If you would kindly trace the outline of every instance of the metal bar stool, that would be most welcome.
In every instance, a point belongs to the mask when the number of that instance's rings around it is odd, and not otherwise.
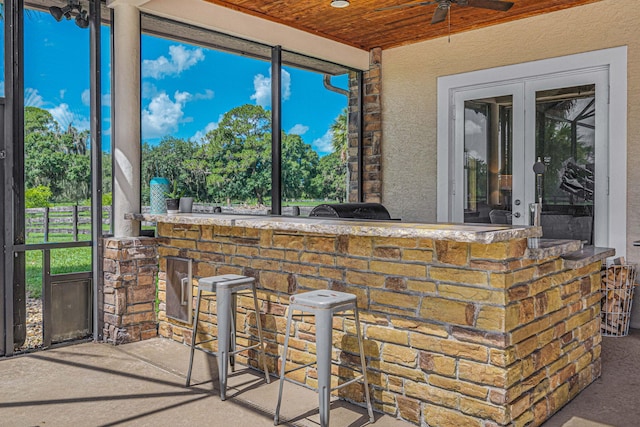
[[[193,323],[189,365],[186,382],[186,386],[190,387],[190,382],[195,348],[216,357],[218,366],[221,400],[226,400],[227,375],[229,361],[234,371],[234,355],[241,351],[247,350],[259,347],[263,362],[266,382],[270,383],[264,347],[259,309],[254,278],[231,274],[201,278],[199,281],[195,315]],[[237,303],[236,299],[237,293],[248,289],[252,291],[256,315],[259,343],[236,351],[235,311]],[[203,292],[215,293],[217,298],[217,308],[218,330],[217,336],[204,341],[196,342],[200,304]],[[218,349],[216,353],[196,346],[218,339]]]
[[[304,368],[316,363],[317,367],[319,404],[320,423],[322,427],[327,427],[329,423],[330,397],[331,391],[339,389],[363,379],[368,413],[371,423],[375,422],[370,397],[366,371],[364,351],[360,328],[356,297],[352,294],[327,290],[318,290],[291,296],[281,365],[279,391],[274,420],[275,425],[279,425],[279,415],[284,381],[297,382],[285,377],[285,370],[291,324],[294,310],[311,313],[316,316],[316,347],[317,361],[290,370],[289,372]],[[334,313],[353,309],[361,362],[362,374],[359,376],[331,389],[331,364],[333,317]]]

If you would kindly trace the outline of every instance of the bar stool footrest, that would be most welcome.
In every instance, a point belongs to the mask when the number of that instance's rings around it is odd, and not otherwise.
[[[257,348],[261,345],[259,344],[255,344],[255,345],[244,347],[241,349],[236,350],[228,353],[230,355],[234,355],[239,353],[245,351]]]
[[[216,337],[203,341],[197,342],[194,344],[194,348],[196,346],[210,342],[216,341],[217,339],[217,337]]]
[[[364,376],[362,375],[359,376],[346,382],[335,387],[330,389],[330,391],[335,391],[347,386],[355,382],[363,381]]]
[[[285,371],[285,375],[289,373],[302,369],[318,363],[314,361],[300,366],[289,370],[287,371]]]

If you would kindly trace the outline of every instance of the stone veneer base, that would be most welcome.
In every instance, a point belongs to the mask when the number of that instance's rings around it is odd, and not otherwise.
[[[157,242],[155,238],[136,237],[132,238],[104,238],[103,243],[103,261],[104,279],[100,290],[102,299],[103,341],[114,344],[119,344],[143,340],[157,336],[157,321],[155,312],[156,280],[158,269]]]
[[[361,311],[369,378],[375,408],[417,425],[482,427],[539,425],[600,375],[600,259],[579,268],[569,268],[557,254],[540,259],[529,258],[526,237],[487,244],[415,237],[354,236],[232,226],[158,223],[160,264],[159,283],[160,312],[158,317],[160,335],[189,345],[191,326],[167,318],[164,310],[165,256],[193,258],[194,296],[198,278],[219,274],[236,273],[257,278],[262,322],[266,331],[268,366],[276,373],[283,339],[289,295],[315,289],[333,289],[356,293]],[[353,377],[358,360],[353,317],[345,315],[334,320],[334,359],[343,363],[333,371],[335,385]],[[287,364],[294,367],[315,360],[314,321],[306,318],[295,325]],[[248,335],[245,342],[255,341],[255,315],[249,298],[240,298],[237,330]],[[215,301],[202,303],[201,326],[204,335],[216,333]],[[315,370],[310,367],[293,372],[290,376],[310,386],[316,386]],[[363,401],[363,388],[356,384],[338,391],[340,396],[355,402]],[[258,367],[255,351],[240,354],[239,361]]]

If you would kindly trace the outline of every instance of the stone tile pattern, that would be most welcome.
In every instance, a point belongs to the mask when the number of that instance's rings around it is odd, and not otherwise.
[[[382,48],[373,48],[370,53],[370,69],[363,72],[363,122],[362,126],[363,138],[363,164],[364,168],[363,175],[363,202],[382,202],[382,164],[381,159],[382,127],[381,114],[382,110],[381,89],[382,79],[381,70]],[[349,149],[348,154],[349,188],[348,201],[353,202],[359,202],[358,197],[358,120],[359,110],[358,97],[359,93],[357,73],[351,72],[349,80],[350,93],[349,102],[349,120],[348,127]]]
[[[163,300],[165,256],[189,257],[194,260],[194,296],[199,277],[233,273],[255,277],[258,283],[262,322],[266,331],[268,364],[272,372],[278,372],[277,362],[283,343],[289,294],[317,289],[331,289],[356,293],[360,308],[368,370],[375,408],[417,425],[482,427],[539,425],[600,375],[599,293],[600,261],[575,269],[564,268],[562,259],[555,257],[539,260],[526,258],[526,238],[487,244],[416,238],[334,235],[206,225],[158,224],[160,265],[159,298]],[[351,378],[358,361],[353,317],[348,314],[333,320],[334,360],[347,365],[333,368],[334,385]],[[315,360],[314,324],[311,316],[295,322],[287,363],[291,368]],[[190,326],[166,318],[161,306],[159,317],[159,335],[190,344]],[[249,298],[242,297],[236,330],[249,333],[248,341],[256,342],[255,315]],[[203,337],[216,331],[215,302],[202,302],[200,321]],[[316,369],[310,367],[291,373],[292,377],[311,386],[316,385]],[[363,386],[355,384],[337,393],[353,402],[363,402]],[[258,367],[255,353],[241,356],[241,361]]]
[[[107,238],[103,240],[103,260],[104,278],[101,290],[103,321],[103,340],[110,343],[117,344],[139,341],[157,336],[157,321],[155,312],[156,282],[158,271],[158,262],[157,243],[155,238],[139,237],[132,238]]]

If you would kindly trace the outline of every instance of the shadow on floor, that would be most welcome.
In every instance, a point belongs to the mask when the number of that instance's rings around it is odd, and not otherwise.
[[[189,347],[164,339],[155,339],[121,346],[87,343],[0,360],[0,424],[32,426],[85,425],[177,426],[190,425],[272,427],[278,382],[274,376],[268,385],[259,372],[242,367],[229,378],[228,400],[222,402],[218,396],[216,360],[198,351],[194,362],[193,386],[184,387]],[[542,426],[547,427],[634,427],[640,425],[640,330],[631,330],[628,337],[602,339],[603,375]],[[282,425],[310,427],[319,425],[317,395],[311,390],[288,383],[284,387],[283,403],[281,415]],[[331,406],[331,426],[354,427],[368,425],[366,409],[337,399]],[[411,424],[377,413],[375,427],[405,427]]]

